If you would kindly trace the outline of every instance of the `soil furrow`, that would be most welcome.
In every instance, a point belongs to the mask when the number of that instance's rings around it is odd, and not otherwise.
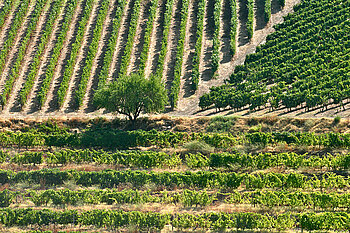
[[[116,45],[115,52],[113,56],[113,61],[110,68],[109,78],[107,82],[114,80],[114,78],[119,72],[121,62],[123,54],[124,54],[125,46],[126,42],[127,42],[130,23],[131,19],[132,11],[134,4],[134,0],[129,0],[125,8],[119,32],[118,40]]]
[[[162,78],[165,83],[165,86],[169,93],[170,93],[171,86],[173,79],[173,73],[176,60],[177,46],[179,38],[179,34],[181,19],[181,0],[176,0],[174,4],[176,5],[173,8],[173,16],[171,21],[170,26],[168,41],[167,53],[165,57],[163,74]]]
[[[4,109],[5,114],[7,111],[13,112],[17,112],[21,110],[20,102],[19,99],[19,95],[20,91],[24,84],[27,75],[29,71],[30,65],[35,55],[35,51],[40,41],[40,38],[42,34],[45,24],[50,13],[49,11],[51,8],[52,1],[46,5],[43,12],[38,21],[37,26],[27,50],[26,54],[21,65],[21,71],[19,76],[17,80],[15,81],[13,89],[7,104]]]
[[[66,9],[66,5],[65,8],[58,17],[53,28],[49,41],[46,47],[43,52],[42,59],[38,72],[37,76],[30,94],[29,94],[27,102],[23,108],[23,112],[27,113],[31,113],[35,112],[39,109],[39,105],[37,96],[40,90],[43,80],[45,76],[45,72],[48,65],[52,56],[53,50],[55,46],[58,39],[58,37],[62,28],[62,24],[64,19],[65,14],[67,14]],[[67,0],[66,3],[67,5]]]
[[[35,4],[35,0],[32,0],[28,8],[26,17],[21,26],[17,32],[13,45],[7,56],[3,72],[1,73],[0,80],[0,88],[1,92],[3,92],[4,87],[6,80],[7,77],[14,63],[15,63],[18,51],[21,45],[21,42],[23,38],[24,37],[30,22],[34,8]]]
[[[96,22],[99,11],[101,0],[99,0],[94,3],[92,11],[86,28],[82,46],[80,47],[74,68],[73,75],[70,79],[69,86],[64,102],[61,108],[62,112],[71,112],[75,110],[75,105],[74,90],[77,90],[78,88],[79,81],[81,77],[84,65],[86,60],[86,56],[89,49],[89,46],[92,40],[95,26],[96,26]]]
[[[58,92],[57,91],[59,87],[59,83],[61,82],[63,72],[63,67],[65,66],[66,62],[66,58],[69,57],[70,51],[72,47],[72,43],[74,42],[74,38],[77,32],[78,28],[78,23],[82,17],[83,13],[83,6],[85,1],[82,1],[77,7],[75,14],[72,20],[70,29],[68,31],[64,45],[59,59],[58,60],[52,82],[48,91],[46,100],[41,110],[42,113],[53,111],[54,109],[51,103],[56,102],[57,102],[57,96],[54,94]]]
[[[186,35],[184,45],[184,60],[182,64],[182,76],[180,86],[180,91],[178,105],[178,109],[185,107],[185,103],[184,99],[194,94],[191,84],[191,77],[193,64],[192,63],[193,58],[195,51],[196,40],[197,22],[197,16],[198,12],[197,9],[199,0],[193,0],[189,2],[189,7],[188,18],[186,28]]]
[[[111,32],[113,23],[113,19],[115,16],[118,5],[117,0],[112,0],[107,15],[106,19],[103,26],[101,39],[99,44],[97,53],[95,58],[93,64],[90,77],[88,82],[86,94],[85,94],[82,106],[80,109],[83,112],[92,112],[94,109],[92,103],[92,99],[94,92],[94,90],[96,90],[98,82],[98,78],[97,76],[99,73],[100,68],[101,70],[103,60],[103,56],[107,47],[108,41],[111,35]]]
[[[145,76],[148,77],[152,72],[153,74],[156,70],[156,66],[158,62],[159,54],[161,49],[162,35],[163,30],[164,26],[164,15],[166,7],[166,0],[160,0],[158,4],[158,6],[156,16],[154,20],[154,24],[152,32],[150,41],[150,45],[147,62],[146,63],[145,72]]]
[[[138,71],[140,60],[140,58],[144,43],[145,30],[147,26],[147,23],[149,15],[149,9],[151,6],[151,1],[147,0],[149,1],[142,1],[141,4],[140,14],[138,20],[136,32],[132,51],[131,52],[130,62],[128,67],[127,74],[133,73]]]

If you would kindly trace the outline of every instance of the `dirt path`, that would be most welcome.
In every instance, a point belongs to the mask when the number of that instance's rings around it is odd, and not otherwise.
[[[30,42],[28,46],[20,68],[21,70],[18,78],[14,83],[13,89],[8,100],[7,104],[4,108],[4,113],[9,112],[17,112],[21,110],[19,95],[22,88],[25,82],[27,76],[30,70],[30,65],[32,62],[35,55],[35,51],[40,41],[45,25],[50,13],[49,11],[52,5],[52,1],[48,1],[45,6],[36,26],[36,30],[34,32]]]
[[[57,62],[55,71],[54,72],[53,79],[48,92],[46,100],[43,106],[40,111],[42,113],[46,113],[52,111],[53,111],[54,107],[52,103],[57,102],[57,96],[54,94],[58,92],[57,91],[59,87],[59,85],[62,79],[63,69],[66,63],[65,59],[69,56],[73,41],[78,29],[78,23],[82,16],[83,5],[86,1],[81,1],[78,5],[76,9],[75,14],[71,22],[71,26],[67,33],[66,40],[62,49],[61,52],[60,56]]]
[[[116,49],[113,56],[113,61],[111,64],[109,75],[109,80],[108,78],[107,82],[112,81],[114,80],[119,72],[120,67],[123,54],[124,54],[125,47],[126,41],[127,43],[129,29],[131,18],[132,11],[134,4],[134,0],[129,0],[129,1],[125,7],[119,31],[118,39],[117,40]]]
[[[153,29],[151,35],[149,53],[148,52],[148,57],[145,68],[145,76],[149,78],[150,74],[155,72],[157,63],[159,59],[159,55],[161,48],[162,36],[164,25],[164,15],[166,7],[166,1],[168,0],[159,0],[155,20],[154,18],[154,22]]]
[[[189,4],[188,18],[186,26],[186,33],[184,45],[184,60],[182,66],[182,76],[180,84],[180,88],[179,99],[177,109],[182,109],[186,107],[186,101],[183,101],[183,99],[189,97],[195,93],[192,91],[191,82],[191,77],[193,64],[192,63],[193,58],[195,51],[196,40],[197,22],[197,16],[198,0],[191,0]]]
[[[66,113],[74,111],[76,106],[75,96],[75,92],[78,88],[81,77],[86,60],[86,57],[89,50],[90,44],[93,38],[94,31],[96,24],[97,17],[99,13],[101,0],[96,0],[93,5],[91,13],[85,29],[81,47],[80,48],[76,59],[72,77],[70,78],[69,85],[66,96],[60,111],[66,112]]]
[[[168,38],[167,53],[165,57],[163,76],[162,76],[165,83],[166,89],[170,92],[171,85],[173,80],[173,75],[176,58],[178,39],[179,41],[179,37],[181,10],[181,0],[175,0],[172,15],[173,16],[170,25],[169,35]]]
[[[18,4],[20,1],[17,0],[13,5],[11,12],[6,19],[3,26],[0,30],[0,48],[2,48],[4,44],[5,41],[7,40],[8,34],[9,31],[14,17],[16,13],[16,11]]]
[[[98,82],[98,78],[97,75],[99,70],[102,66],[103,58],[108,43],[107,43],[111,35],[111,33],[113,21],[117,7],[117,2],[116,0],[112,0],[109,6],[109,7],[106,18],[103,25],[102,34],[97,50],[96,56],[93,62],[91,73],[88,83],[86,93],[84,97],[83,103],[79,111],[82,112],[90,112],[94,110],[93,106],[92,105],[92,99],[94,92],[94,90],[96,90]]]
[[[209,80],[206,81],[204,77],[200,82],[198,90],[195,94],[189,98],[185,99],[187,108],[182,109],[169,113],[169,115],[176,116],[191,116],[189,115],[202,116],[215,114],[215,109],[211,109],[206,111],[200,111],[200,108],[198,107],[199,99],[203,94],[209,92],[210,87],[215,86],[222,85],[225,79],[228,79],[229,75],[234,71],[235,66],[243,64],[247,55],[255,52],[256,47],[261,44],[265,43],[267,35],[268,35],[275,31],[272,25],[278,24],[283,22],[283,16],[285,16],[293,11],[293,6],[300,2],[300,0],[286,0],[286,5],[281,11],[278,6],[277,0],[272,0],[272,12],[275,12],[271,16],[270,22],[262,29],[257,29],[257,31],[254,31],[254,36],[251,42],[247,44],[246,32],[246,28],[244,28],[245,22],[241,22],[246,17],[242,17],[241,13],[244,13],[241,8],[242,8],[242,4],[240,1],[237,3],[238,7],[237,12],[239,12],[238,23],[238,29],[237,50],[236,54],[231,61],[220,65],[219,76],[217,79]],[[226,111],[219,114],[226,114],[230,111]],[[245,113],[236,113],[239,115]],[[203,58],[202,61],[206,61]],[[204,17],[207,19],[207,16]]]
[[[16,59],[19,48],[21,44],[21,42],[27,30],[36,2],[32,0],[29,5],[25,20],[24,20],[22,24],[18,30],[12,47],[7,56],[3,72],[1,73],[0,80],[0,88],[2,94],[4,87],[5,83],[9,73]]]
[[[140,11],[137,24],[136,32],[135,36],[129,64],[127,71],[127,75],[128,74],[138,71],[139,67],[141,53],[143,49],[144,42],[145,30],[147,26],[147,22],[149,17],[149,9],[151,6],[151,1],[147,0],[148,1],[143,1],[141,2]]]
[[[36,79],[34,82],[33,88],[28,96],[28,98],[27,102],[23,108],[23,112],[29,114],[34,112],[38,110],[39,106],[38,102],[37,95],[38,94],[44,78],[45,78],[45,72],[51,58],[53,50],[55,46],[62,27],[63,20],[66,13],[67,13],[65,9],[63,9],[61,13],[58,17],[53,26],[53,29],[48,43],[46,47],[43,52],[42,59],[41,57],[41,62]],[[66,0],[64,7],[66,8],[67,1]]]

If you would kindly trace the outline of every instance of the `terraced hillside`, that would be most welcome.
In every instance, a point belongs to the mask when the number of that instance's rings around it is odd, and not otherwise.
[[[128,131],[123,121],[106,121],[101,118],[81,121],[75,120],[64,121],[52,120],[39,122],[20,120],[2,120],[0,136],[0,223],[2,232],[194,232],[211,232],[226,231],[257,232],[266,231],[295,232],[316,230],[342,232],[349,230],[350,181],[349,177],[350,159],[349,150],[350,146],[349,121],[265,118],[221,118],[175,119],[166,118],[145,120],[139,124],[143,129]],[[187,122],[196,126],[184,131]],[[294,132],[284,130],[292,127]]]
[[[295,13],[287,16],[283,23],[275,26],[276,32],[268,36],[265,44],[257,47],[256,52],[247,56],[244,65],[236,66],[234,72],[230,76],[225,85],[212,88],[210,93],[202,96],[199,104],[201,108],[205,109],[213,107],[219,110],[229,109],[230,114],[255,114],[260,115],[269,113],[282,115],[317,116],[333,116],[337,115],[349,117],[350,79],[350,2],[346,0],[328,0],[316,1],[305,1],[294,7]]]
[[[169,106],[182,111],[184,106],[189,106],[188,102],[198,98],[203,91],[216,82],[215,77],[221,80],[231,72],[235,63],[244,60],[247,48],[254,49],[256,45],[260,44],[271,30],[273,25],[281,21],[281,16],[287,14],[298,1],[294,0],[281,1],[267,0],[248,1],[244,0],[131,0],[127,1],[115,0],[3,0],[0,4],[0,88],[2,116],[24,116],[28,114],[43,116],[63,114],[95,114],[92,99],[94,92],[106,83],[133,72],[139,72],[147,76],[156,75],[162,78],[169,92],[170,101]]]

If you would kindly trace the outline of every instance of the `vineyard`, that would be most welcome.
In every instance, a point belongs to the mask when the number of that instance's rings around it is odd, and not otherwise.
[[[237,65],[225,85],[214,87],[207,93],[201,97],[199,105],[202,109],[214,108],[218,110],[230,109],[235,112],[259,112],[263,114],[267,112],[282,115],[289,113],[300,115],[304,112],[320,116],[329,110],[334,114],[347,115],[343,113],[348,109],[348,101],[349,97],[348,90],[349,86],[350,50],[349,36],[350,26],[350,5],[349,1],[340,0],[336,1],[322,0],[324,1],[304,1],[294,7],[295,13],[288,15],[283,23],[275,26],[276,31],[267,36],[266,43],[257,47],[256,52],[248,55],[243,65]],[[264,10],[266,21],[270,16],[270,3],[266,1]]]
[[[90,232],[350,232],[350,120],[345,117],[349,108],[350,42],[350,0],[0,0],[0,232],[45,232],[49,233]],[[124,93],[122,102],[129,104],[123,113],[109,97],[96,101],[101,93],[117,94],[104,88],[113,82],[121,85]],[[133,111],[132,101],[139,106],[134,116],[127,119],[111,114],[108,110],[124,114]],[[124,82],[143,75],[143,82],[135,81],[146,94],[140,93],[135,85],[131,88]],[[158,105],[155,91],[164,85],[164,102]],[[166,114],[145,116],[140,113],[154,113],[166,102]],[[97,102],[102,102],[107,109],[97,109]],[[234,116],[198,117],[216,114]],[[135,93],[143,98],[130,97]],[[295,118],[307,115],[311,118]]]
[[[228,76],[227,68],[232,66],[237,56],[244,57],[244,53],[240,56],[240,49],[254,43],[254,31],[259,33],[264,27],[258,28],[254,25],[264,25],[270,29],[275,22],[270,21],[271,12],[276,14],[282,11],[284,15],[291,10],[292,0],[284,11],[284,4],[278,1],[214,0],[133,0],[126,1],[114,0],[52,0],[48,1],[32,0],[3,0],[0,4],[0,95],[3,116],[25,116],[29,114],[36,116],[48,116],[60,114],[100,114],[93,104],[93,96],[97,89],[118,78],[135,72],[149,77],[153,75],[162,79],[169,95],[169,108],[173,110],[181,109],[189,97],[194,96],[198,99],[203,88],[207,88],[210,83],[218,77]]]
[[[323,134],[310,129],[310,120],[288,120],[276,118],[220,118],[198,119],[197,124],[203,123],[199,130],[177,131],[184,122],[174,119],[160,119],[141,123],[144,128],[128,129],[126,122],[97,119],[86,121],[69,120],[27,121],[9,120],[0,122],[2,129],[0,136],[0,215],[1,231],[30,232],[132,232],[149,231],[153,232],[222,231],[311,231],[315,230],[332,231],[349,231],[350,180],[348,172],[350,168],[350,134],[348,128],[349,122],[343,119],[313,122],[314,127],[322,126]],[[285,124],[296,127],[296,131],[269,131],[268,126],[273,127]],[[154,128],[154,123],[165,124],[164,120],[174,124],[167,131]],[[244,122],[251,127],[246,128],[238,122]],[[223,129],[224,124],[231,126]]]

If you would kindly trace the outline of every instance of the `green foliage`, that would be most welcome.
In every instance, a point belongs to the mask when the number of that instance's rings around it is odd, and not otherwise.
[[[15,42],[16,36],[24,20],[25,20],[29,5],[29,0],[23,0],[25,1],[21,1],[16,10],[16,14],[15,15],[11,26],[8,33],[7,38],[6,40],[2,46],[0,53],[0,73],[2,73],[4,69],[5,64],[7,57]],[[5,104],[7,99],[8,99],[8,96],[1,95],[1,104],[3,105]],[[5,6],[9,7],[8,4]]]
[[[245,0],[247,1],[246,5],[248,10],[248,18],[246,24],[247,29],[248,33],[248,38],[251,39],[252,39],[254,31],[254,0]]]
[[[44,182],[47,186],[61,185],[66,181],[71,180],[77,184],[86,187],[98,185],[102,188],[112,188],[127,183],[137,187],[143,186],[147,184],[152,184],[170,187],[177,186],[185,187],[210,188],[226,187],[224,188],[236,189],[243,185],[248,189],[254,189],[277,188],[285,190],[299,188],[305,189],[309,188],[313,189],[332,190],[346,188],[350,187],[349,181],[346,177],[332,173],[325,173],[319,177],[310,177],[306,175],[295,173],[284,174],[278,173],[262,173],[250,174],[229,172],[231,173],[223,173],[218,171],[208,172],[210,171],[188,172],[162,172],[136,171],[128,170],[124,171],[108,170],[93,172],[69,170],[70,171],[61,171],[53,169],[45,169],[41,170],[16,172],[5,170],[0,170],[0,183],[3,184],[7,183],[14,184],[22,182],[27,182],[31,184],[40,184]]]
[[[208,154],[214,151],[214,148],[206,143],[202,141],[193,141],[185,143],[183,147],[189,152],[191,153],[195,153],[198,152],[204,154]]]
[[[206,5],[206,1],[205,0],[201,0],[198,2],[197,13],[197,21],[196,38],[195,51],[192,60],[192,64],[193,64],[191,76],[192,82],[192,88],[193,90],[197,90],[200,78],[199,65],[200,67],[200,61],[202,50],[203,30],[205,9]]]
[[[213,13],[214,15],[214,25],[213,44],[213,51],[211,57],[211,65],[213,73],[216,74],[217,71],[219,67],[220,59],[220,25],[221,5],[221,0],[215,0],[214,5]]]
[[[95,27],[93,31],[93,37],[91,43],[89,44],[89,48],[85,60],[85,64],[83,65],[83,69],[81,77],[78,84],[79,84],[78,89],[77,89],[75,94],[76,102],[79,108],[83,103],[83,100],[86,93],[86,90],[91,74],[92,67],[94,59],[96,56],[98,48],[102,34],[102,30],[104,22],[106,18],[108,10],[110,4],[110,0],[103,0],[101,3],[100,9],[97,17]]]
[[[179,38],[177,46],[177,50],[174,69],[174,77],[171,86],[170,95],[169,100],[170,98],[170,104],[172,109],[174,109],[177,105],[178,98],[180,90],[180,84],[182,73],[183,56],[184,52],[184,47],[186,32],[186,27],[188,15],[188,12],[189,0],[182,0],[181,13],[181,18],[180,27]]]
[[[41,210],[25,209],[15,209],[5,208],[0,210],[0,223],[7,227],[14,226],[27,226],[36,224],[40,226],[48,225],[53,223],[62,225],[69,224],[73,224],[86,225],[100,227],[122,227],[135,226],[139,229],[150,230],[162,230],[168,224],[179,229],[193,229],[199,227],[205,229],[213,229],[220,230],[225,229],[258,230],[275,228],[281,229],[287,226],[293,229],[299,227],[306,230],[347,230],[350,216],[347,212],[334,212],[295,214],[282,214],[277,217],[266,214],[250,213],[207,213],[196,215],[186,213],[177,215],[134,211],[128,212],[117,210],[99,210],[83,211],[79,212],[75,210],[55,211],[45,209]],[[289,217],[289,221],[284,221]]]
[[[62,11],[62,7],[64,2],[63,0],[54,1],[52,6],[49,12],[50,12],[49,16],[45,24],[45,28],[43,33],[40,38],[40,42],[37,48],[32,62],[30,65],[30,70],[28,75],[25,81],[24,86],[20,93],[20,97],[21,109],[24,106],[32,89],[41,64],[42,60],[43,53],[49,41],[53,31],[54,25],[59,15]]]
[[[247,56],[244,65],[235,66],[235,71],[230,75],[229,84],[217,87],[212,87],[210,93],[202,96],[199,105],[203,110],[213,106],[220,110],[228,107],[238,111],[248,106],[251,111],[269,106],[271,111],[283,107],[290,109],[300,107],[310,110],[318,108],[322,111],[327,110],[327,105],[334,104],[344,110],[344,100],[350,97],[348,78],[350,69],[349,48],[350,38],[347,30],[350,24],[348,20],[350,5],[348,1],[342,0],[333,1],[327,0],[318,1],[314,0],[300,3],[294,7],[295,13],[288,15],[283,23],[273,26],[277,30],[268,36],[266,43],[257,47],[256,52]],[[248,0],[248,8],[252,13],[248,14],[248,32],[252,33],[253,14],[252,0]],[[270,4],[266,4],[265,11],[269,14]]]
[[[264,18],[266,22],[269,22],[271,15],[271,0],[264,0]]]
[[[207,132],[214,132],[218,133],[231,132],[233,131],[233,128],[238,118],[239,117],[232,116],[234,117],[229,117],[217,116],[212,118],[211,117],[209,124],[206,129]]]
[[[236,0],[230,0],[230,13],[231,17],[230,24],[230,52],[232,56],[235,55],[236,51],[236,46],[237,28],[238,24],[237,9],[237,5]]]
[[[130,62],[130,59],[136,33],[136,29],[138,24],[138,20],[140,12],[141,0],[135,0],[133,4],[132,15],[131,14],[130,24],[128,28],[128,35],[126,44],[124,46],[124,52],[122,58],[118,75],[118,79],[120,77],[126,76],[127,72],[127,69]]]
[[[52,54],[50,58],[45,72],[45,76],[41,85],[39,88],[39,91],[37,95],[40,109],[43,106],[46,100],[47,96],[53,77],[56,66],[57,63],[63,47],[67,36],[66,36],[70,26],[75,10],[77,6],[78,0],[71,0],[67,2],[66,11],[66,12],[62,21],[62,25],[57,39],[54,46]]]
[[[204,168],[208,166],[209,165],[209,161],[208,158],[199,153],[195,154],[192,154],[190,153],[185,155],[186,159],[186,165],[191,168]],[[203,149],[204,148],[200,149],[203,150]]]
[[[6,189],[2,191],[0,191],[0,207],[9,207],[15,197],[16,194],[13,192],[9,191]]]
[[[334,124],[336,125],[340,123],[341,119],[341,117],[340,116],[336,116],[334,119]]]
[[[149,9],[149,15],[145,31],[143,48],[141,53],[140,58],[139,71],[140,75],[144,75],[145,67],[146,67],[146,63],[148,59],[150,44],[151,40],[151,36],[154,25],[154,21],[156,17],[157,10],[158,4],[158,0],[151,0],[151,5]]]
[[[35,5],[34,10],[25,33],[21,41],[20,46],[16,55],[15,61],[11,68],[9,72],[8,77],[5,82],[1,96],[4,105],[5,105],[12,91],[14,84],[20,73],[20,68],[30,42],[33,35],[37,26],[38,21],[42,11],[47,2],[48,1],[42,0],[38,0]],[[24,1],[23,5],[26,6],[28,3],[28,1]],[[22,21],[24,17],[22,16],[23,18],[18,21]],[[16,28],[16,25],[12,28]],[[7,45],[6,40],[5,47]],[[0,63],[0,66],[2,66],[2,63]],[[5,49],[1,52],[6,51]]]
[[[171,21],[172,17],[172,13],[174,5],[174,0],[167,0],[166,3],[164,16],[163,23],[163,33],[162,37],[161,48],[157,64],[156,75],[157,77],[162,78],[163,75],[165,58],[167,51],[168,41],[168,37],[170,29]]]
[[[102,88],[106,83],[107,79],[109,75],[110,66],[112,62],[115,49],[115,48],[119,34],[119,30],[121,23],[121,19],[125,7],[126,1],[120,0],[118,0],[118,5],[114,16],[112,28],[111,35],[108,41],[106,50],[104,54],[103,60],[103,64],[101,69],[97,75],[98,79],[98,88]]]
[[[153,77],[148,79],[138,74],[132,74],[129,76],[120,77],[117,81],[112,83],[96,92],[94,97],[94,101],[97,107],[101,108],[105,108],[109,111],[116,112],[127,116],[131,121],[135,121],[139,117],[141,113],[154,113],[162,111],[167,101],[167,96],[165,88],[160,79]]]
[[[64,71],[62,80],[58,89],[57,94],[58,104],[60,108],[63,105],[67,92],[69,85],[70,80],[73,74],[74,68],[79,51],[82,45],[82,41],[84,37],[86,30],[87,25],[93,8],[94,0],[88,0],[82,5],[84,6],[82,18],[80,20],[78,24],[78,30],[75,37],[74,36],[74,41],[70,50],[69,56],[64,67]]]

